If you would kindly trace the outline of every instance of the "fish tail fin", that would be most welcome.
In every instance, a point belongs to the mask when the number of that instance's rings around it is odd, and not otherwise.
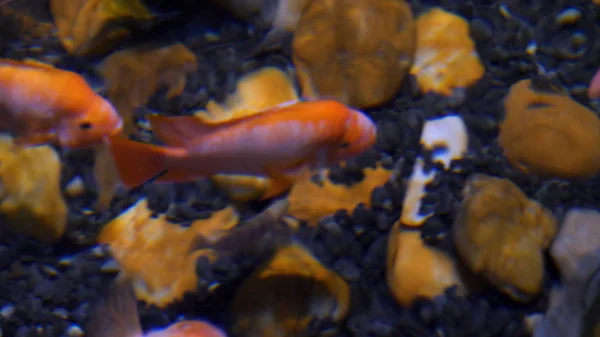
[[[143,335],[138,315],[137,300],[130,282],[116,279],[113,283],[107,294],[92,308],[90,316],[85,328],[86,336],[91,337],[142,337]]]
[[[133,141],[127,139],[119,136],[113,136],[108,139],[110,150],[119,176],[124,185],[130,188],[139,186],[165,172],[165,158],[168,154],[168,149],[160,146]]]

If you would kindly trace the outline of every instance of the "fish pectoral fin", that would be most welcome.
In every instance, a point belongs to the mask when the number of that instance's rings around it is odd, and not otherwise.
[[[294,181],[290,179],[284,179],[269,177],[270,181],[269,189],[265,193],[265,194],[261,196],[259,200],[266,200],[277,196],[284,193],[292,187]]]
[[[170,169],[160,176],[155,179],[155,182],[163,183],[186,182],[192,181],[200,179],[200,175],[196,172],[179,169]]]
[[[267,192],[258,200],[265,200],[281,194],[289,190],[299,177],[303,177],[311,174],[311,170],[308,164],[310,159],[314,157],[317,152],[315,151],[307,158],[302,158],[282,169],[267,168],[265,171],[267,172],[267,176],[270,180],[270,186]]]
[[[22,67],[20,68],[26,67],[42,69],[48,70],[52,70],[56,71],[58,69],[51,64],[46,63],[36,60],[32,58],[27,58],[20,61],[2,58],[0,60],[0,64],[2,64],[14,67]]]
[[[27,146],[36,146],[49,144],[53,144],[57,143],[57,137],[55,133],[37,133],[33,132],[33,133],[20,134],[14,138],[13,142],[15,145],[24,147]]]
[[[259,200],[264,200],[272,198],[281,194],[285,192],[290,189],[295,181],[295,177],[290,174],[286,174],[281,171],[270,168],[266,168],[267,176],[270,181],[268,190],[263,194]]]
[[[57,70],[57,68],[50,64],[42,62],[32,58],[27,58],[21,61],[24,63],[22,64],[32,67],[49,70]]]
[[[17,137],[29,138],[27,137],[36,138],[58,138],[56,131],[56,121],[51,117],[37,117],[33,119],[23,120],[15,120],[11,125],[12,128]],[[39,115],[41,111],[23,111],[24,116],[32,116]],[[42,113],[53,116],[52,112],[46,111]]]

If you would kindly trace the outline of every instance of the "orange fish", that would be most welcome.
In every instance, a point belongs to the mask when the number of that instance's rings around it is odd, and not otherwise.
[[[156,182],[176,182],[189,181],[218,174],[235,174],[267,177],[271,179],[271,188],[261,199],[267,199],[288,190],[296,175],[306,170],[320,169],[357,156],[371,147],[376,141],[376,128],[372,120],[360,111],[354,110],[332,100],[302,102],[276,107],[254,115],[241,117],[219,123],[206,123],[193,116],[181,116],[171,117],[152,115],[147,117],[155,134],[167,146],[159,146],[132,141],[119,137],[110,137],[109,144],[122,182],[129,187],[138,186],[154,178]]]
[[[15,143],[23,145],[36,145],[50,143],[67,148],[76,148],[89,146],[102,142],[103,137],[120,133],[122,126],[122,119],[110,103],[93,91],[83,77],[73,72],[56,68],[51,65],[32,60],[19,61],[0,59],[0,129],[9,132],[15,136]]]
[[[111,287],[107,296],[93,308],[90,318],[86,327],[86,336],[89,337],[228,337],[223,331],[207,322],[196,320],[188,320],[175,323],[164,329],[157,330],[144,334],[141,327],[138,315],[137,306],[137,302],[133,290],[129,281],[116,281]]]

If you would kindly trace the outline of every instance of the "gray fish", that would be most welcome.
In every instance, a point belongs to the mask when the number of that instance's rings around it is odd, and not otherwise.
[[[264,244],[277,245],[290,237],[289,228],[280,224],[280,221],[287,211],[289,203],[286,199],[282,199],[273,203],[261,213],[252,218],[242,222],[239,226],[231,230],[226,234],[214,241],[202,236],[195,238],[190,247],[190,251],[209,248],[214,250],[220,254],[234,254],[254,248],[264,248]]]

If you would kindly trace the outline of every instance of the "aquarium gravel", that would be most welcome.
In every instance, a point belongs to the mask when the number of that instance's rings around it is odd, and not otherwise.
[[[522,173],[508,163],[496,141],[503,112],[502,100],[512,84],[522,79],[539,76],[566,89],[574,99],[598,112],[600,105],[587,99],[586,87],[600,63],[600,42],[600,7],[584,0],[572,1],[511,0],[499,1],[413,1],[409,2],[415,16],[434,5],[460,15],[469,22],[470,32],[486,72],[476,84],[451,97],[419,92],[415,79],[410,76],[390,104],[365,110],[379,126],[376,147],[343,167],[331,169],[330,177],[335,182],[347,184],[362,179],[362,170],[379,162],[398,169],[397,181],[375,189],[371,195],[372,207],[360,205],[351,212],[339,211],[331,219],[342,231],[331,231],[328,226],[311,227],[303,224],[294,239],[306,245],[325,266],[336,272],[350,284],[352,302],[349,313],[341,323],[315,321],[306,336],[404,336],[408,337],[529,336],[525,322],[526,315],[546,311],[550,286],[557,278],[557,272],[551,263],[546,264],[542,295],[531,303],[517,304],[498,292],[492,291],[461,297],[451,287],[444,296],[429,300],[419,300],[409,308],[401,308],[392,298],[385,281],[387,234],[399,217],[407,180],[418,155],[424,155],[427,167],[436,166],[430,160],[432,153],[420,150],[419,139],[424,122],[435,117],[457,114],[463,118],[469,131],[469,151],[465,158],[452,163],[461,173],[442,172],[426,188],[427,194],[420,211],[433,214],[420,229],[426,242],[456,256],[450,232],[466,180],[471,173],[481,173],[510,179],[529,196],[549,208],[560,221],[569,208],[579,206],[597,209],[600,204],[600,181],[597,177],[584,180],[545,179]],[[107,289],[116,272],[106,247],[95,245],[95,237],[105,224],[141,198],[147,197],[151,211],[163,213],[169,209],[169,220],[185,226],[192,220],[209,217],[211,213],[230,205],[227,196],[208,181],[162,185],[149,185],[117,196],[106,213],[89,211],[96,195],[92,172],[93,155],[87,151],[61,151],[65,163],[61,180],[64,187],[76,176],[81,176],[87,193],[67,199],[70,211],[67,232],[61,241],[47,246],[14,233],[0,225],[0,337],[82,337],[88,309]],[[199,70],[190,74],[183,94],[171,100],[164,99],[164,92],[157,92],[145,107],[135,112],[139,121],[148,110],[177,116],[204,106],[210,98],[222,100],[235,89],[237,79],[244,74],[267,65],[283,69],[291,65],[289,40],[281,47],[246,59],[265,32],[255,32],[245,23],[231,17],[226,11],[194,1],[171,1],[147,0],[151,9],[180,14],[167,18],[155,33],[156,39],[181,41],[197,55]],[[163,309],[140,304],[140,319],[145,330],[166,326],[177,319],[203,317],[226,330],[232,325],[230,306],[235,290],[254,269],[268,257],[265,251],[223,257],[212,265],[202,258],[198,260],[199,291]],[[40,37],[26,41],[20,38],[18,23],[2,16],[0,20],[0,57],[16,59],[52,55],[58,66],[79,72],[97,87],[102,83],[92,69],[97,60],[67,56],[56,37]],[[34,8],[33,14],[40,20],[50,20],[47,1],[15,0],[5,6],[25,11]],[[580,10],[578,21],[566,28],[557,26],[557,18],[570,8]],[[240,209],[243,218],[252,217],[269,204],[257,202]],[[219,43],[197,38],[198,31],[213,31],[221,36]],[[586,43],[575,46],[572,42],[573,36],[583,34]],[[216,281],[222,285],[214,292],[208,293],[208,286]],[[534,42],[538,51],[532,56],[526,49]]]

